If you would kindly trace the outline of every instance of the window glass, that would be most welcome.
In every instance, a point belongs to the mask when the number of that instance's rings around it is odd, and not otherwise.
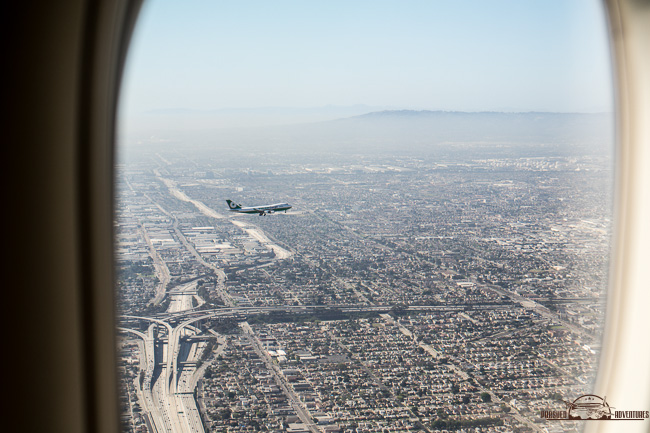
[[[490,431],[580,430],[584,424],[548,419],[591,391],[596,372],[607,279],[612,206],[613,107],[609,58],[604,13],[597,1],[319,2],[180,2],[149,0],[140,15],[126,69],[119,113],[116,214],[120,366],[124,431],[291,431],[296,432],[429,431],[480,428]],[[566,416],[590,417],[578,409]]]

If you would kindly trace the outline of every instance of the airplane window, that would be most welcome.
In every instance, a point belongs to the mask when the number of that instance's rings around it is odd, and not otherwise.
[[[611,72],[604,12],[597,1],[394,2],[207,2],[190,7],[166,0],[149,0],[144,6],[129,55],[119,109],[116,220],[118,322],[123,432],[240,432],[581,431],[585,420],[610,415],[605,395],[590,398],[597,370],[605,303],[611,233],[614,141]]]

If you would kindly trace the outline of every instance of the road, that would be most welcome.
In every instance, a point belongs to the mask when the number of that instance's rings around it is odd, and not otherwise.
[[[217,277],[217,285],[216,290],[225,306],[233,307],[234,303],[231,297],[225,288],[225,272],[221,269],[205,261],[201,255],[197,251],[178,227],[178,221],[176,217],[165,209],[158,203],[148,196],[147,197],[158,209],[172,220],[172,226],[178,238],[183,246],[204,266],[211,270]],[[166,271],[167,278],[164,285],[159,286],[163,288],[162,292],[158,291],[155,299],[154,304],[160,303],[166,293],[164,289],[169,281],[169,272],[166,266],[160,272]],[[164,179],[158,175],[159,179],[167,185],[172,180]],[[157,254],[151,244],[150,248],[153,254],[156,253],[154,260],[155,265]],[[183,201],[192,201],[186,196],[187,200],[183,199]],[[212,213],[208,215],[217,218]],[[200,203],[204,208],[208,207]],[[158,274],[158,267],[156,269]]]
[[[196,258],[198,262],[212,271],[217,276],[217,281],[216,290],[224,305],[231,307],[235,306],[233,299],[227,291],[225,287],[225,282],[226,276],[223,269],[219,268],[204,260],[202,256],[198,253],[194,247],[186,238],[177,226],[177,220],[174,220],[174,229],[185,248]]]
[[[141,232],[145,241],[148,246],[153,262],[155,273],[159,280],[159,282],[153,302],[154,305],[158,305],[164,298],[167,286],[171,278],[169,270],[165,262],[161,258],[155,248],[145,228],[144,227],[140,227]]]
[[[262,360],[263,359],[268,369],[273,375],[277,384],[279,385],[285,395],[289,400],[291,405],[300,419],[309,429],[312,433],[320,433],[320,431],[314,422],[309,412],[300,402],[299,397],[287,381],[277,365],[272,360],[268,352],[263,346],[255,334],[253,330],[247,322],[243,322],[239,325],[245,333],[250,337],[254,349]]]
[[[523,424],[526,425],[535,432],[543,432],[537,425],[521,415],[518,409],[509,403],[502,400],[491,390],[480,387],[479,388],[478,392],[486,392],[490,395],[493,402],[506,404],[510,409],[509,414]],[[471,375],[460,367],[461,361],[453,357],[449,356],[451,362],[447,364],[447,367],[464,380],[466,381],[470,379]],[[409,337],[413,338],[413,333],[405,327],[397,322],[388,314],[379,314],[386,323],[397,326],[401,333]],[[430,346],[420,342],[419,345],[434,358],[438,358],[440,355],[437,351]],[[470,318],[465,313],[458,314]],[[475,383],[479,384],[480,382],[474,378]]]
[[[225,306],[231,307],[235,306],[234,302],[227,290],[225,286],[225,272],[221,269],[204,260],[178,227],[178,220],[173,215],[152,199],[149,198],[164,214],[171,218],[174,231],[182,244],[202,265],[210,269],[217,277],[217,283],[216,290]],[[274,252],[276,260],[286,259],[291,256],[291,252],[275,244],[264,234],[262,230],[252,224],[239,221],[231,218],[230,222],[244,231],[250,236],[260,242],[260,244]],[[206,216],[220,219],[225,217],[216,212],[203,203],[197,200],[191,199],[177,187],[175,182],[169,179],[162,177],[158,170],[154,170],[158,179],[163,182],[173,196],[180,200],[192,203],[200,212]],[[155,248],[151,253],[155,253]],[[163,291],[161,296],[165,296]],[[157,294],[156,300],[159,299]]]
[[[197,305],[199,302],[198,300],[203,301],[197,294],[198,279],[190,282],[182,284],[173,288],[168,291],[168,295],[170,298],[170,302],[167,311],[171,313],[181,312],[193,309],[194,308],[192,300],[197,298]]]
[[[482,284],[476,284],[489,289],[498,294],[509,298],[523,307],[528,309],[532,309],[543,317],[553,322],[559,323],[574,333],[587,338],[593,338],[593,335],[580,326],[575,325],[560,318],[557,314],[552,312],[544,306],[530,299],[504,289],[498,286]]]
[[[291,256],[291,252],[275,244],[265,235],[261,229],[248,222],[243,222],[236,219],[229,220],[236,226],[240,228],[263,245],[273,251],[277,259],[285,259]],[[191,203],[204,215],[210,217],[220,219],[226,217],[220,214],[200,201],[192,199],[179,189],[177,185],[173,180],[163,177],[158,170],[153,170],[156,176],[168,189],[171,195],[180,200]]]
[[[389,393],[397,405],[401,406],[404,410],[408,412],[411,419],[419,419],[419,417],[414,413],[412,409],[402,402],[398,400],[393,389],[384,384],[360,357],[348,347],[341,342],[340,338],[330,331],[327,333],[336,343],[343,352],[348,354],[348,356],[356,361],[360,365],[363,370],[372,380],[378,387],[384,391]],[[431,433],[431,430],[422,423],[422,428],[426,431]],[[392,317],[385,315],[379,315],[386,320],[383,316],[388,316],[392,321]]]
[[[150,322],[147,334],[124,326],[117,329],[136,335],[144,341],[144,353],[140,360],[146,359],[145,375],[140,393],[143,409],[149,418],[149,424],[156,433],[205,433],[194,395],[194,391],[198,379],[196,373],[196,362],[200,359],[206,345],[206,341],[194,341],[188,338],[201,331],[192,324],[207,318],[218,316],[220,313],[213,312],[188,318],[175,326],[161,319],[133,316],[121,316],[128,322]],[[188,283],[176,289],[170,296],[183,298],[170,304],[170,309],[187,312],[187,291],[195,289],[195,284]],[[157,333],[158,328],[165,329],[166,333]],[[225,342],[222,338],[217,341]]]

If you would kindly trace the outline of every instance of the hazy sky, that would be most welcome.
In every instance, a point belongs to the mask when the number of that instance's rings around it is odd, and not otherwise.
[[[363,105],[391,108],[475,111],[535,111],[588,112],[612,110],[611,76],[606,26],[600,2],[593,0],[454,0],[346,1],[146,0],[129,52],[121,103],[123,115],[163,109],[181,108],[203,110],[239,107],[305,107]]]

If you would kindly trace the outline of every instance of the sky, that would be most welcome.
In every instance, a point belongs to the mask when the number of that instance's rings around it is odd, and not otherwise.
[[[466,111],[496,111],[611,112],[613,103],[611,68],[607,29],[601,3],[596,0],[399,0],[258,1],[254,0],[146,0],[133,36],[125,70],[120,101],[120,114],[122,118],[166,110],[214,110],[238,108],[283,107],[365,106],[369,109],[398,109]]]

